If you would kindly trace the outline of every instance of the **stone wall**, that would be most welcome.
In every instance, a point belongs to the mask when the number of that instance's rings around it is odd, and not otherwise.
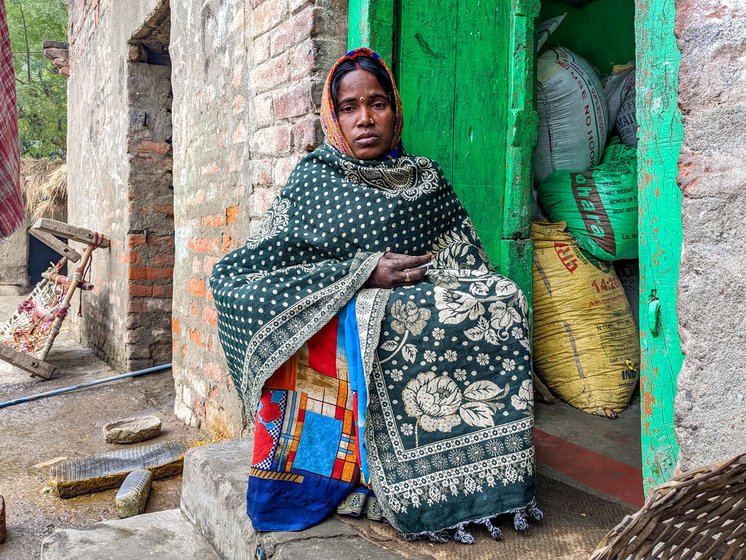
[[[121,2],[114,0],[70,0],[69,5],[69,51],[71,76],[68,82],[68,219],[70,223],[104,233],[111,237],[111,248],[95,250],[91,275],[96,290],[83,296],[82,317],[70,316],[74,331],[103,358],[121,372],[170,360],[170,291],[165,278],[171,275],[171,263],[156,264],[154,255],[173,250],[173,231],[154,230],[149,236],[138,216],[144,211],[153,210],[156,206],[142,198],[159,189],[158,185],[143,178],[142,167],[171,166],[162,161],[163,146],[156,142],[146,143],[148,135],[131,115],[131,109],[143,84],[142,73],[131,67],[129,41],[149,22],[163,14],[162,0],[141,0],[137,2]],[[142,300],[138,285],[144,280],[151,281],[156,276],[164,278],[161,298]],[[149,318],[143,314],[155,310]]]
[[[746,119],[746,5],[742,2],[726,2],[711,0],[683,0],[677,3],[677,37],[682,54],[679,100],[683,118],[685,138],[681,156],[679,181],[683,192],[683,247],[677,308],[685,360],[679,379],[675,413],[677,436],[681,446],[681,467],[686,470],[746,451],[746,374],[746,321],[743,310],[746,291],[746,277],[743,264],[746,253],[746,164],[746,144],[742,125]]]
[[[315,148],[322,138],[317,116],[325,74],[332,63],[345,49],[347,2],[342,0],[208,0],[173,3],[170,53],[173,65],[174,177],[176,243],[173,314],[173,360],[177,393],[176,416],[216,437],[237,437],[246,425],[217,336],[215,310],[207,279],[219,257],[243,243],[253,223],[261,216],[298,161],[306,152]]]

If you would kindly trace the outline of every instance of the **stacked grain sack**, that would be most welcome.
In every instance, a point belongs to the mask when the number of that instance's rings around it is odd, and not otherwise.
[[[566,48],[549,45],[539,57],[537,63],[539,134],[534,167],[538,202],[549,223],[534,223],[532,230],[534,245],[534,360],[537,373],[548,387],[563,400],[583,411],[612,418],[625,409],[638,381],[639,355],[639,333],[626,296],[610,261],[637,258],[637,203],[636,150],[613,138],[606,147],[608,131],[619,128],[620,107],[627,103],[635,87],[628,71],[615,78],[608,87],[614,102],[609,116],[609,102],[599,77],[587,61]]]

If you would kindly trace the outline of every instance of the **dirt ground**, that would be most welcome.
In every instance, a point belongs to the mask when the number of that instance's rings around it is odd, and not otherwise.
[[[45,487],[49,468],[37,469],[34,465],[59,457],[76,458],[117,449],[124,446],[106,443],[102,428],[108,422],[133,416],[156,415],[162,419],[163,429],[160,437],[138,445],[143,445],[164,441],[200,440],[199,432],[183,425],[173,414],[174,386],[170,370],[138,378],[124,380],[0,409],[0,495],[5,496],[8,534],[6,543],[0,546],[0,560],[38,560],[42,540],[56,529],[80,528],[102,520],[116,518],[114,503],[115,490],[64,500],[58,498]],[[32,377],[0,360],[0,402],[102,378],[117,374],[76,341],[68,329],[63,328],[47,360],[61,370],[54,379],[47,381]],[[181,477],[154,482],[147,508],[148,512],[179,507]],[[21,300],[23,296],[0,296],[0,321],[6,321]]]

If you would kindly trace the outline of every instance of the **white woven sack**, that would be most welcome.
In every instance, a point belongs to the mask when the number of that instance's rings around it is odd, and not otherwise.
[[[535,153],[534,173],[536,181],[540,182],[556,170],[583,171],[599,163],[605,144],[608,127],[607,103],[600,80],[590,64],[581,57],[562,47],[550,46],[537,60],[537,109],[539,116],[538,144]]]

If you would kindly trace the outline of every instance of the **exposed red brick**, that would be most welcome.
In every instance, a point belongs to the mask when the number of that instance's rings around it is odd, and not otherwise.
[[[128,251],[122,256],[121,261],[126,264],[136,264],[140,262],[140,254],[135,251]]]
[[[128,292],[130,296],[135,297],[149,297],[153,295],[153,287],[146,285],[134,284],[130,283],[128,287]]]
[[[216,383],[222,382],[226,376],[226,372],[221,369],[215,362],[210,362],[205,365],[203,370],[204,372],[210,380]]]
[[[291,132],[293,148],[299,150],[312,151],[322,143],[323,139],[323,132],[321,128],[319,119],[315,116],[311,116],[301,120],[294,124]]]
[[[278,155],[287,153],[290,149],[290,126],[286,124],[267,127],[256,131],[253,135],[251,141],[251,145],[252,149],[255,153],[268,155],[275,157]]]
[[[205,280],[202,278],[191,278],[188,283],[188,292],[193,296],[202,298],[205,297],[206,292],[205,287]]]
[[[207,256],[204,257],[203,268],[204,273],[208,276],[212,274],[213,269],[215,265],[220,259],[216,257]]]
[[[270,33],[271,38],[270,43],[271,55],[276,56],[289,51],[292,47],[305,40],[311,37],[315,37],[323,33],[325,21],[323,15],[323,10],[318,7],[309,6],[304,9],[289,19],[284,22]]]
[[[129,272],[129,278],[132,280],[155,280],[168,279],[172,278],[173,272],[172,268],[144,267],[130,267]]]
[[[278,56],[254,67],[250,72],[250,77],[257,92],[261,93],[275,88],[279,85],[287,81],[290,74],[290,57],[284,56]]]
[[[231,249],[232,240],[231,236],[227,235],[228,234],[223,234],[222,238],[221,253],[224,254],[228,253]]]
[[[190,328],[188,332],[188,336],[190,341],[194,344],[203,348],[204,344],[200,331],[194,328]]]
[[[153,246],[174,248],[174,241],[173,236],[168,236],[154,235],[152,234],[148,235],[147,243],[146,243],[144,234],[128,234],[127,239],[128,248],[133,248],[140,247],[144,245]]]
[[[180,334],[180,320],[177,318],[173,318],[172,321],[172,333],[177,336]]]
[[[291,88],[291,89],[278,93],[273,96],[272,108],[273,114],[276,119],[284,119],[306,115],[313,112],[314,108],[311,95],[311,87],[309,83],[305,83]]]
[[[295,13],[299,10],[309,5],[313,5],[315,0],[289,0],[289,9],[291,13]]]
[[[203,217],[203,225],[209,227],[221,227],[225,225],[225,221],[223,216],[218,214],[219,215],[208,215]]]
[[[260,35],[273,27],[283,20],[286,16],[286,0],[266,0],[263,3],[251,10],[251,28],[255,35]]]
[[[155,285],[152,289],[152,293],[153,297],[160,298],[171,298],[173,293],[173,286],[170,284],[166,285]]]
[[[187,245],[191,250],[197,253],[208,254],[213,254],[217,252],[220,244],[220,238],[192,238],[188,240]]]
[[[149,207],[143,208],[140,211],[144,214],[163,214],[169,217],[174,217],[174,208],[172,204],[161,204],[159,205],[154,205]]]
[[[268,187],[272,185],[273,165],[273,160],[269,159],[264,159],[260,160],[254,160],[250,176],[251,184],[254,186]]]
[[[212,326],[217,325],[217,314],[214,306],[204,306],[202,314],[202,319],[208,324]]]
[[[174,255],[166,253],[156,253],[153,258],[153,263],[157,265],[164,266],[173,266],[175,261]]]
[[[141,142],[135,146],[135,151],[139,153],[156,153],[161,155],[165,154],[170,150],[171,146],[168,142],[155,142],[146,140]]]
[[[230,224],[234,222],[238,219],[239,205],[230,206],[226,208],[225,215],[225,223]]]

